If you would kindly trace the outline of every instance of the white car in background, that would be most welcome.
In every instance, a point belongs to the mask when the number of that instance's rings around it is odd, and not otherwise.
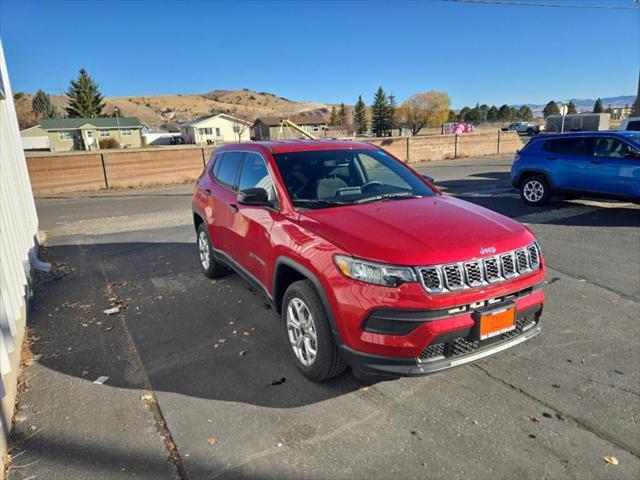
[[[640,131],[640,117],[631,117],[623,120],[618,130],[621,131]]]

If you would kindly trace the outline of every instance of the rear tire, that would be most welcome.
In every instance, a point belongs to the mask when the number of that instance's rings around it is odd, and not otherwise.
[[[526,178],[521,184],[520,189],[521,197],[526,204],[534,206],[540,206],[548,203],[551,197],[551,189],[545,177],[541,175],[533,175]]]
[[[317,382],[321,382],[337,376],[345,371],[346,365],[339,352],[333,337],[330,324],[322,302],[312,283],[307,280],[301,280],[291,284],[285,292],[282,305],[282,315],[285,337],[292,357],[296,366],[306,378]]]
[[[199,262],[201,270],[206,277],[211,279],[219,277],[227,273],[228,269],[214,258],[212,245],[209,237],[208,228],[205,222],[202,222],[197,229],[197,245],[199,256]]]

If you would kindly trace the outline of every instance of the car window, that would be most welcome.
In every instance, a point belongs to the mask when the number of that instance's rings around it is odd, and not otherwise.
[[[404,188],[406,185],[406,181],[401,178],[398,174],[386,167],[369,155],[365,153],[361,153],[357,155],[360,160],[362,168],[368,182],[379,182],[383,184],[390,185],[399,188]]]
[[[235,187],[238,170],[240,165],[240,161],[243,155],[243,152],[225,152],[220,160],[219,159],[220,164],[215,174],[216,179],[223,184],[232,188]]]
[[[593,155],[599,157],[623,158],[628,152],[632,150],[630,146],[625,142],[619,139],[610,137],[594,138],[594,144]]]
[[[436,193],[411,171],[384,151],[372,149],[337,149],[333,150],[306,151],[276,154],[274,158],[290,198],[295,206],[307,208],[325,208],[331,206],[382,200],[386,201],[419,196],[431,196]]]
[[[253,153],[247,153],[243,165],[238,186],[239,190],[242,190],[250,188],[262,188],[266,190],[270,201],[274,201],[276,197],[274,187],[265,162],[260,155]]]
[[[635,120],[633,121],[629,121],[626,127],[626,130],[629,131],[640,131],[640,120]]]
[[[550,152],[566,155],[571,155],[582,156],[591,155],[591,137],[574,137],[572,138],[567,138],[547,140],[544,144],[543,149]]]

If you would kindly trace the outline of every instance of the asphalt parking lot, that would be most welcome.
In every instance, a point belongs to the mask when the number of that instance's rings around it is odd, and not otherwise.
[[[41,227],[50,233],[44,256],[56,266],[53,274],[39,276],[31,321],[33,359],[27,360],[14,432],[10,479],[161,478],[217,479],[474,478],[515,478],[640,479],[640,207],[625,203],[559,200],[541,209],[524,205],[508,183],[511,156],[431,162],[417,167],[449,192],[528,224],[539,237],[549,268],[542,334],[531,341],[478,363],[430,376],[364,385],[348,373],[328,383],[314,384],[301,377],[288,357],[278,316],[237,274],[211,282],[198,269],[190,207],[192,186],[39,199],[37,203]],[[107,315],[102,312],[117,304],[122,313]],[[603,457],[616,457],[618,465],[607,464]],[[110,377],[101,386],[93,383],[100,376]]]

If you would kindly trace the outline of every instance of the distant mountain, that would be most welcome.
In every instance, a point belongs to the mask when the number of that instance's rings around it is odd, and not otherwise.
[[[635,100],[635,95],[622,95],[624,96],[606,97],[601,98],[602,102],[604,108],[613,107],[619,107],[632,106]],[[573,98],[575,99],[561,100],[556,100],[559,102],[565,102],[572,101],[576,106],[578,112],[589,112],[593,110],[595,99],[581,99]],[[525,104],[530,107],[533,112],[534,116],[542,116],[542,112],[545,106],[546,105],[529,104]],[[513,105],[517,108],[522,105]]]

